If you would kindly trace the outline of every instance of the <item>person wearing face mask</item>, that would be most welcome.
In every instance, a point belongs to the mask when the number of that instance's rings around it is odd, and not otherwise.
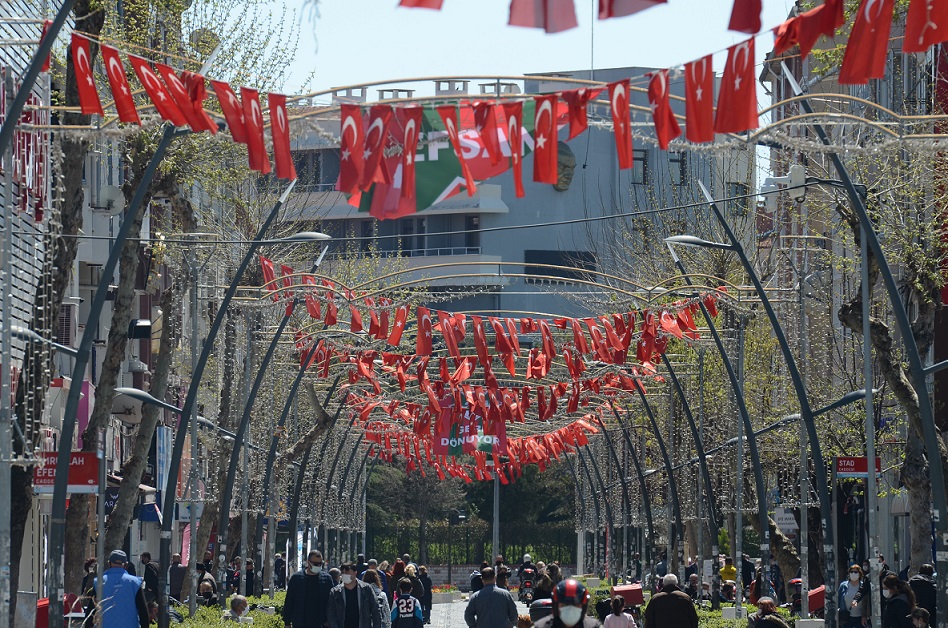
[[[677,575],[668,573],[662,580],[662,590],[652,597],[646,608],[645,617],[645,623],[648,628],[698,628],[698,619],[694,604],[689,596],[679,589]]]
[[[465,622],[469,628],[511,628],[517,623],[518,619],[516,604],[511,594],[506,590],[496,586],[496,577],[494,568],[486,567],[481,570],[482,588],[471,596],[465,610]]]
[[[249,613],[249,604],[247,598],[241,595],[236,595],[231,597],[230,604],[230,610],[225,613],[222,617],[222,621],[240,622],[240,618],[247,616]]]
[[[749,616],[747,624],[748,628],[789,628],[787,623],[777,614],[775,601],[770,597],[766,596],[759,599],[757,605],[759,610]]]
[[[882,628],[912,628],[913,624],[909,614],[916,607],[914,594],[908,583],[899,579],[896,574],[890,574],[884,579],[882,593],[886,600],[886,604],[882,620]]]
[[[328,606],[328,624],[330,628],[382,628],[381,613],[374,590],[372,586],[358,579],[358,571],[354,563],[347,562],[340,565],[341,577],[341,583],[332,589],[329,595]]]
[[[928,612],[929,616],[935,616],[936,612],[936,604],[937,590],[934,575],[934,566],[931,564],[924,564],[919,567],[918,574],[911,577],[908,581],[916,597],[916,603],[918,607],[923,608]]]
[[[869,617],[869,604],[870,594],[864,590],[864,586],[870,581],[865,577],[861,568],[858,564],[854,564],[849,569],[848,576],[840,585],[838,592],[839,625],[843,628],[860,628],[864,625],[863,619]]]
[[[291,576],[287,584],[287,591],[282,614],[286,628],[323,628],[327,623],[329,594],[334,585],[332,578],[324,567],[322,552],[314,550],[309,552],[304,568]]]
[[[567,579],[558,583],[553,592],[553,613],[535,622],[535,628],[595,628],[603,626],[598,619],[587,615],[590,596],[584,585],[575,579]]]

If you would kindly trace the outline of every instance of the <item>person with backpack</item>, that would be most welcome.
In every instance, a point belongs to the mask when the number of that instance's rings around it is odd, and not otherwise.
[[[413,583],[407,577],[399,580],[398,585],[399,594],[394,600],[391,611],[391,624],[392,628],[423,628],[424,622],[421,602],[411,594]]]

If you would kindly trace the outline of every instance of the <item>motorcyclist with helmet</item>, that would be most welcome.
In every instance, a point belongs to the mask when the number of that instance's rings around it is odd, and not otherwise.
[[[552,615],[542,618],[535,623],[535,628],[571,628],[575,627],[588,628],[601,628],[601,623],[596,619],[587,615],[588,606],[590,595],[582,583],[574,579],[567,579],[558,583],[553,592]]]

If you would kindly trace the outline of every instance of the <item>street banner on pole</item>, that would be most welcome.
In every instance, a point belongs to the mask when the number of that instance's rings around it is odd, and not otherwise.
[[[866,478],[868,475],[868,463],[866,457],[857,457],[844,456],[840,457],[836,457],[836,467],[837,477],[842,478]],[[876,474],[881,473],[881,460],[877,457],[875,458]]]
[[[99,460],[95,452],[88,452],[74,451],[70,458],[67,493],[85,493],[94,494],[98,492],[98,478]],[[34,467],[34,492],[38,494],[52,494],[54,487],[57,470],[57,452],[43,452],[44,465]]]

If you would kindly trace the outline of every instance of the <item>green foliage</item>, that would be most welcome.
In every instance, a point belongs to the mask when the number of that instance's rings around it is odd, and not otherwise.
[[[259,597],[247,597],[252,609],[248,615],[253,618],[255,627],[272,628],[281,628],[285,625],[280,614],[285,600],[285,592],[276,592],[273,601],[267,596]],[[222,623],[221,619],[222,613],[220,607],[199,607],[194,617],[185,617],[184,626],[197,627],[215,626],[217,627],[231,625]],[[276,609],[272,614],[256,609],[256,607],[272,607]],[[187,607],[182,607],[178,610],[183,610],[183,615],[187,615]]]

